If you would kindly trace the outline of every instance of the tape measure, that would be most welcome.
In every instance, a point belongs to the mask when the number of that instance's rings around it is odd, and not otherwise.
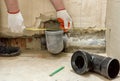
[[[32,31],[42,31],[49,30],[47,31],[52,30],[50,31],[55,30],[61,30],[57,28],[34,28],[28,27],[30,28],[25,28],[25,30]],[[101,30],[105,30],[106,31],[108,29],[104,28],[94,28],[90,30],[100,31]],[[74,30],[75,29],[79,30],[83,30],[83,28],[72,28],[68,30]]]
[[[46,28],[25,28],[25,30],[34,31],[38,31],[51,30],[61,30],[59,29],[55,28],[57,29],[53,28],[55,29],[51,28],[52,29]]]

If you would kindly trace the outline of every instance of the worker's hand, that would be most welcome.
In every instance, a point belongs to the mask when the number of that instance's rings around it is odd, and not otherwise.
[[[22,33],[25,28],[23,21],[24,21],[22,16],[21,12],[17,12],[19,13],[8,13],[8,28],[10,28],[11,32],[18,33]]]
[[[61,28],[65,31],[63,32],[68,32],[68,31],[72,26],[72,19],[69,14],[68,14],[66,10],[59,10],[61,11],[57,11],[57,19],[59,23],[60,21],[60,24]]]

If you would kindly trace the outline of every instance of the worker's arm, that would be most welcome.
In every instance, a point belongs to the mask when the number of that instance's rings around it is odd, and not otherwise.
[[[8,14],[8,26],[12,32],[19,33],[23,32],[23,31],[25,27],[23,23],[23,21],[24,21],[21,13],[19,8],[18,1],[19,0],[4,0],[7,8]]]
[[[5,2],[8,12],[18,12],[19,10],[18,1],[16,0],[5,0]]]
[[[64,4],[63,5],[63,0],[50,0],[57,12],[57,18],[61,25],[61,27],[65,32],[69,31],[67,30],[72,27],[72,19],[66,10]]]
[[[62,0],[50,0],[56,10],[57,11],[66,9],[65,8]]]

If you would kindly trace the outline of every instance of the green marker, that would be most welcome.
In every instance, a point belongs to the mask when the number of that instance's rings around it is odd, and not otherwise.
[[[49,76],[53,76],[54,75],[63,69],[64,69],[64,66],[60,68],[54,71],[54,72],[49,75]]]

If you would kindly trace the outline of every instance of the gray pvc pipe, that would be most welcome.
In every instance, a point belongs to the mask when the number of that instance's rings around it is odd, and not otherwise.
[[[61,30],[57,30],[55,31],[45,31],[46,40],[47,46],[48,51],[53,54],[59,54],[64,48],[63,35],[64,32]]]

